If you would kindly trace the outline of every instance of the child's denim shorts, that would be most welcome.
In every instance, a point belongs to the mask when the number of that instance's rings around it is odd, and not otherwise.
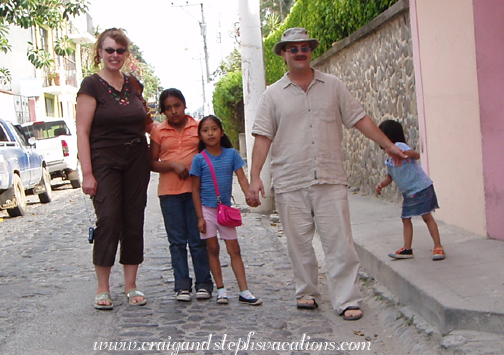
[[[403,195],[403,200],[402,213],[401,218],[410,218],[414,216],[419,216],[424,215],[430,213],[439,207],[436,194],[433,185],[432,185],[427,188],[416,193],[411,195]]]

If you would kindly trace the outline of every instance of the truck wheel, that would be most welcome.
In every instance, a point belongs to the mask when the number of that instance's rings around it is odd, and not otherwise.
[[[52,190],[51,185],[50,183],[51,179],[50,175],[45,167],[44,166],[40,185],[45,187],[45,191],[39,194],[38,196],[41,203],[47,203],[51,202],[52,198]]]
[[[81,166],[79,160],[77,164],[77,169],[73,171],[69,174],[69,178],[72,188],[76,189],[81,187],[82,175]]]
[[[13,179],[14,198],[17,204],[15,208],[7,209],[7,211],[10,217],[24,216],[26,212],[27,201],[25,193],[24,187],[20,178],[17,174],[14,174]]]

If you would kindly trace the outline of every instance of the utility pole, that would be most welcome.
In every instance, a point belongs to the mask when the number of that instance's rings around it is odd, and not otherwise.
[[[266,80],[262,37],[260,21],[260,11],[259,0],[239,0],[240,32],[240,47],[242,63],[243,91],[245,118],[246,146],[247,146],[247,161],[250,167],[254,142],[254,138],[251,133],[259,101],[262,94],[266,87]],[[252,210],[262,213],[268,214],[272,212],[274,205],[274,200],[269,188],[271,184],[269,153],[261,172],[261,179],[264,185],[266,194],[266,198],[261,201],[261,205]]]
[[[189,15],[197,20],[200,26],[200,32],[203,38],[204,52],[205,61],[206,69],[206,79],[207,83],[210,82],[210,75],[208,59],[208,53],[206,37],[206,28],[207,28],[204,17],[204,12],[203,3],[195,4],[189,4],[186,0],[186,4],[182,5],[174,5],[173,1],[172,4],[171,2],[172,7],[179,7],[186,11]],[[184,7],[191,6],[198,6],[196,5],[200,5],[201,11],[201,22],[184,9]]]

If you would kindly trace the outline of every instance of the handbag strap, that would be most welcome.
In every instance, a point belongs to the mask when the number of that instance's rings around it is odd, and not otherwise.
[[[220,198],[220,192],[218,187],[217,180],[213,166],[208,156],[204,150],[201,153],[207,162],[208,166],[209,166],[210,170],[213,180],[216,193],[218,202],[219,204],[221,203]]]
[[[128,75],[133,85],[137,91],[138,94],[141,95],[142,95],[142,91],[140,87],[140,85],[137,79],[132,75]]]

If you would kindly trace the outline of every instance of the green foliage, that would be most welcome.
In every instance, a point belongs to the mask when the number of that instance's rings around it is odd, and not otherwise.
[[[10,46],[6,37],[6,36],[8,33],[8,25],[0,23],[0,52],[6,53],[11,50],[11,46]]]
[[[30,46],[27,51],[27,56],[29,61],[38,69],[46,67],[50,67],[54,64],[54,60],[52,58],[51,54],[44,50],[35,47],[32,42],[27,42]]]
[[[272,31],[276,30],[281,23],[286,18],[289,13],[292,6],[296,0],[260,0],[260,12],[262,29],[264,37],[267,37]]]
[[[144,88],[143,97],[148,101],[157,100],[157,95],[162,89],[160,86],[160,81],[158,77],[154,75],[155,69],[149,64],[145,61],[140,50],[138,46],[132,43],[130,46],[131,57],[129,62],[124,70],[132,74],[136,77],[143,82]]]
[[[290,11],[283,8],[283,14],[289,14],[283,22],[279,24],[276,18],[280,15],[277,0],[261,0],[261,20],[266,37],[264,41],[264,50],[267,85],[271,84],[281,78],[287,70],[282,58],[274,54],[273,47],[281,38],[282,33],[289,27],[305,27],[312,38],[317,38],[320,42],[320,47],[312,54],[314,59],[329,49],[333,43],[350,35],[396,2],[398,0],[302,0],[292,1],[280,0],[284,4],[291,4],[295,2]],[[242,79],[241,69],[234,67],[230,70],[221,69],[228,74],[218,82],[213,97],[213,106],[217,116],[222,119],[227,133],[234,145],[238,143],[238,133],[244,132],[243,116]]]
[[[239,133],[244,132],[244,113],[242,81],[242,71],[235,71],[229,73],[217,83],[213,97],[213,106],[216,116],[222,120],[226,134],[230,139],[234,147],[238,148],[239,140]]]
[[[0,16],[1,22],[11,24],[25,28],[29,28],[35,25],[43,25],[52,28],[58,27],[63,21],[67,20],[71,17],[84,13],[88,6],[88,0],[2,0],[0,7]]]
[[[11,50],[7,37],[9,25],[14,25],[26,29],[36,25],[51,28],[57,28],[63,22],[74,16],[84,13],[88,6],[88,0],[2,0],[0,3],[0,51],[6,53]],[[53,63],[48,60],[46,53],[42,49],[34,48],[32,43],[28,43],[32,46],[27,50],[28,60],[38,68],[47,67]]]
[[[11,83],[12,79],[10,71],[6,68],[0,68],[0,85],[7,85],[10,81]]]
[[[75,48],[73,48],[72,43],[68,36],[65,35],[57,39],[55,42],[54,50],[57,55],[64,57],[69,55],[75,52]]]
[[[320,46],[313,54],[313,59],[317,57],[332,47],[333,43],[342,39],[348,36],[380,14],[392,5],[398,0],[297,0],[287,18],[281,26],[267,37],[264,42],[265,53],[266,75],[268,84],[275,82],[284,74],[287,69],[283,62],[282,58],[274,54],[273,49],[275,43],[280,41],[282,33],[288,28],[293,27],[305,27],[312,38],[317,38],[320,42]]]

